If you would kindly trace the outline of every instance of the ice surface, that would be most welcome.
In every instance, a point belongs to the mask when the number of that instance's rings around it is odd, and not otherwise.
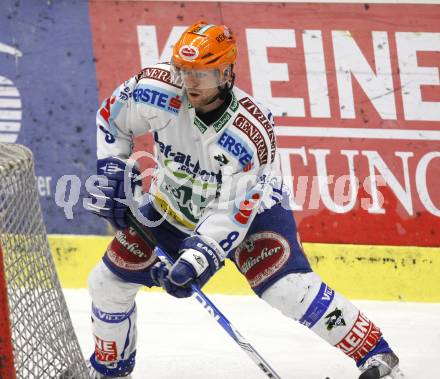
[[[137,365],[133,375],[135,379],[262,379],[266,377],[255,364],[194,299],[175,299],[163,293],[140,292],[137,297],[138,315],[138,342]],[[284,379],[358,379],[359,373],[353,361],[299,324],[285,317],[255,296],[235,296],[209,295],[211,299],[230,321],[278,373]],[[401,360],[401,367],[408,379],[440,379],[440,304],[362,301],[355,301],[362,311],[379,326]],[[66,298],[80,344],[87,358],[93,349],[90,322],[90,299],[86,290],[65,290]]]

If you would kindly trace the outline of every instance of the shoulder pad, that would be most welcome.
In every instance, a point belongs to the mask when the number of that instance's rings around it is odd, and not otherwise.
[[[254,143],[259,154],[259,159],[261,164],[274,161],[276,148],[276,140],[274,130],[274,126],[272,114],[269,109],[268,109],[259,103],[252,97],[241,90],[237,89],[236,94],[239,105],[238,113],[233,121],[233,125],[246,135]],[[268,149],[270,152],[270,157],[266,156]],[[265,139],[269,142],[267,147],[265,142]]]
[[[171,81],[170,65],[166,63],[161,63],[156,65],[143,68],[136,76],[136,81],[138,82],[145,79],[150,80],[157,81],[169,86],[180,89],[183,87],[176,84]]]

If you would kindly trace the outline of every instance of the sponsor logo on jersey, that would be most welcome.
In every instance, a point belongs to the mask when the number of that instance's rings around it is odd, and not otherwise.
[[[220,171],[216,172],[210,171],[202,168],[199,161],[194,162],[191,155],[178,151],[174,151],[173,146],[160,141],[158,132],[153,132],[153,138],[157,145],[158,149],[163,156],[163,166],[173,174],[166,176],[157,184],[158,192],[155,196],[156,201],[164,211],[168,211],[171,217],[186,226],[189,224],[194,227],[207,203],[215,195],[222,178]],[[158,193],[163,194],[166,199],[158,200]]]
[[[341,326],[346,326],[346,323],[343,317],[342,311],[336,307],[335,310],[334,310],[327,315],[325,316],[327,328],[328,332],[334,328]]]
[[[175,93],[170,92],[163,89],[152,86],[143,86],[141,85],[134,90],[132,94],[134,101],[144,103],[173,114],[177,114],[180,108],[181,104],[181,100],[179,96]]]
[[[118,135],[118,130],[113,120],[117,117],[124,104],[119,101],[116,101],[116,96],[111,96],[103,101],[100,108],[98,112],[98,117],[100,120],[102,125],[98,124],[99,129],[105,134],[105,141],[110,144],[115,142],[116,138]]]
[[[216,132],[219,132],[227,123],[231,118],[232,116],[227,112],[225,112],[217,121],[213,123],[213,127]]]
[[[166,198],[161,195],[164,191],[157,191],[154,195],[154,203],[159,206],[163,213],[164,214],[178,222],[183,225],[189,229],[195,229],[198,219],[193,222],[189,220],[193,218],[190,213],[190,219],[188,217],[182,210],[177,203],[177,207],[179,210],[173,208],[170,201],[167,196]]]
[[[241,271],[248,281],[251,287],[255,287],[274,275],[281,269],[288,260],[291,254],[289,243],[285,238],[277,233],[271,232],[260,232],[252,235],[240,244],[235,251],[235,261]]]
[[[183,88],[172,80],[170,71],[164,70],[165,69],[146,67],[148,68],[144,68],[136,77],[137,82],[138,81],[145,78],[151,79],[165,83],[173,86],[177,88]]]
[[[163,143],[159,139],[158,132],[153,133],[154,140],[157,144],[159,148],[161,154],[168,160],[179,164],[178,168],[174,168],[175,173],[176,172],[180,171],[188,174],[195,178],[199,179],[205,182],[214,183],[221,182],[221,176],[220,172],[214,173],[216,172],[209,171],[202,168],[199,161],[193,162],[191,154],[187,154],[178,151],[174,151],[172,145]]]
[[[271,162],[273,162],[275,156],[276,148],[276,141],[274,131],[274,125],[258,107],[249,97],[245,97],[240,100],[239,103],[259,122],[267,132],[270,141],[271,147]],[[271,112],[267,117],[271,118]]]
[[[215,156],[214,155],[214,159],[219,162],[219,163],[221,166],[225,165],[230,162],[229,161],[225,155],[223,154],[219,154]]]
[[[207,131],[207,126],[196,116],[195,115],[194,122],[194,123],[196,126],[201,132],[201,133],[205,133],[206,129]]]
[[[212,124],[212,128],[217,132],[218,132],[223,129],[223,128],[228,122],[232,117],[230,113],[229,112],[225,112],[217,121]],[[194,123],[201,132],[204,133],[208,128],[208,126],[196,116],[194,119]]]
[[[116,361],[117,359],[117,348],[116,341],[107,341],[102,339],[95,335],[95,353],[96,359],[102,362],[109,362]]]
[[[109,120],[111,113],[111,106],[115,103],[116,99],[115,96],[112,96],[104,100],[99,110],[99,114],[101,117],[105,122],[105,123],[109,124]]]
[[[168,200],[171,204],[176,206],[180,213],[188,219],[192,223],[196,224],[198,221],[207,203],[207,199],[208,198],[194,192],[190,182],[185,185],[181,185],[181,183],[167,183],[167,181],[173,182],[165,178],[165,180],[161,183],[160,188],[161,192],[167,195]]]
[[[130,80],[126,81],[120,86],[119,91],[119,95],[118,97],[120,101],[126,102],[132,95],[132,90],[131,92],[132,87],[130,85]]]
[[[232,98],[231,103],[229,107],[232,111],[233,113],[238,110],[239,105],[236,97],[232,92]]]
[[[218,140],[217,144],[223,148],[223,149],[231,154],[236,157],[240,164],[244,167],[248,165],[252,159],[253,152],[241,138],[234,134],[229,131],[225,131]]]
[[[380,329],[376,326],[360,312],[352,328],[339,343],[338,342],[335,346],[343,351],[347,355],[357,361],[361,359],[377,345],[382,335]]]
[[[246,225],[248,222],[261,196],[259,193],[256,192],[251,195],[249,199],[246,199],[241,202],[237,211],[233,216],[234,221],[238,222],[241,225]]]
[[[252,161],[250,162],[244,167],[243,168],[243,172],[246,172],[252,169],[253,165],[253,162]]]
[[[179,96],[175,96],[170,99],[170,103],[169,103],[171,108],[179,110],[181,105],[181,100]]]
[[[258,128],[258,127],[253,124],[243,115],[240,112],[237,117],[234,119],[233,124],[235,126],[241,131],[248,136],[251,141],[254,145],[257,151],[257,154],[260,164],[266,164],[268,160],[268,149],[264,137]]]
[[[191,61],[197,58],[199,54],[198,48],[196,46],[188,45],[183,45],[179,50],[179,54],[183,59],[187,60],[191,60]]]
[[[106,129],[105,128],[104,126],[98,124],[98,128],[105,134],[105,141],[110,144],[114,143],[116,140],[112,133]]]

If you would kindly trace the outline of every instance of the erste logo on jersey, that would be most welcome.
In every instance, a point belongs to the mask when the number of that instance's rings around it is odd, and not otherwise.
[[[191,61],[197,58],[199,54],[199,51],[197,47],[189,45],[183,45],[179,50],[179,54],[183,59],[187,60],[191,60]]]
[[[225,131],[220,137],[217,144],[236,158],[243,168],[247,167],[251,161],[253,156],[253,152],[245,142],[241,138],[234,134],[229,131]]]
[[[132,94],[134,101],[148,104],[157,108],[173,114],[177,114],[180,108],[181,104],[181,100],[179,95],[165,90],[164,89],[155,87],[150,85],[148,86],[140,85],[134,90]]]

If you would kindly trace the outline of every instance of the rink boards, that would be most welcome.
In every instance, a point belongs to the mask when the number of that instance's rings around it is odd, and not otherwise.
[[[440,270],[440,248],[350,245],[304,243],[304,248],[315,271],[331,286],[352,299],[396,300],[424,302],[440,302],[440,282],[437,277]],[[48,238],[63,288],[86,288],[88,274],[101,257],[112,238],[97,236],[74,236],[52,235]],[[252,293],[250,287],[232,262],[228,261],[226,265],[208,284],[205,289],[207,293],[235,294],[243,295]]]
[[[184,1],[180,2],[99,0],[76,2],[62,0],[25,4],[12,0],[4,0],[0,13],[3,21],[0,25],[0,141],[22,143],[31,148],[35,156],[37,183],[46,225],[63,285],[72,288],[85,287],[87,274],[103,253],[109,240],[106,223],[84,210],[87,177],[95,173],[95,113],[101,102],[119,84],[145,66],[169,59],[172,45],[184,28],[200,17],[212,22],[228,24],[238,36],[239,56],[236,67],[237,85],[270,107],[275,117],[278,148],[287,185],[294,196],[291,206],[312,265],[330,284],[352,298],[440,301],[440,120],[440,0],[428,0],[412,4],[408,1],[380,2],[309,2]],[[250,289],[232,265],[228,265],[208,287],[210,292],[249,294]],[[143,136],[136,140],[136,149],[152,151],[152,136]]]
[[[181,32],[198,18],[229,25],[237,36],[239,52],[235,71],[237,75],[236,85],[269,107],[275,118],[278,148],[286,184],[294,196],[291,206],[295,213],[302,240],[306,242],[406,246],[440,246],[440,148],[440,74],[438,56],[440,52],[440,0],[428,0],[418,4],[345,2],[341,3],[183,1],[179,2],[98,0],[75,2],[64,0],[23,4],[14,0],[3,0],[0,15],[4,21],[0,23],[0,141],[19,142],[31,148],[35,156],[38,187],[48,233],[64,234],[101,235],[106,233],[105,223],[91,216],[84,208],[83,197],[88,177],[96,172],[96,139],[95,113],[101,102],[121,83],[144,67],[170,58],[172,46]],[[136,149],[152,151],[152,136],[143,136],[136,141]]]

